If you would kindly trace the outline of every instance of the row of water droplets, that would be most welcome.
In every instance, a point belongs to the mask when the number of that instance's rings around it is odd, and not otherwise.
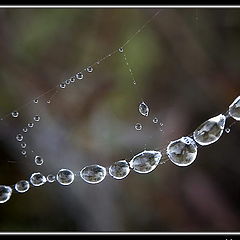
[[[80,176],[81,179],[90,184],[96,184],[102,182],[105,178],[108,172],[111,177],[118,180],[127,177],[131,169],[136,172],[142,174],[151,172],[160,164],[164,163],[164,159],[163,155],[165,150],[167,156],[173,164],[183,167],[188,166],[194,162],[197,156],[197,152],[198,146],[204,146],[209,145],[219,140],[222,135],[225,128],[226,120],[228,117],[232,117],[236,121],[240,121],[240,96],[238,96],[229,107],[229,108],[226,114],[220,114],[207,120],[196,129],[191,136],[186,136],[170,142],[167,147],[161,151],[150,150],[146,150],[134,156],[129,162],[126,159],[118,161],[111,165],[108,169],[97,164],[91,165],[85,167],[75,174],[70,169],[60,169],[56,175],[51,174],[46,177],[39,172],[32,174],[29,180],[22,180],[18,182],[12,187],[3,185],[0,185],[0,203],[4,203],[8,201],[12,194],[13,188],[18,192],[21,193],[28,191],[31,185],[36,187],[44,184],[47,182],[51,183],[56,181],[62,185],[70,185],[74,180],[76,176]]]

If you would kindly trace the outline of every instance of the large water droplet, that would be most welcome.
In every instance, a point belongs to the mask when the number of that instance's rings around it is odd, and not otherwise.
[[[56,178],[55,175],[51,174],[50,173],[47,177],[47,181],[50,183],[54,182]]]
[[[126,177],[129,173],[130,172],[130,168],[128,162],[126,160],[116,161],[113,165],[111,165],[109,169],[109,173],[113,178],[118,179],[122,179]]]
[[[99,165],[90,165],[85,167],[80,171],[80,175],[82,179],[88,183],[94,184],[99,183],[104,180],[104,179],[106,175],[106,168]]]
[[[30,178],[30,181],[33,186],[40,186],[44,184],[45,184],[46,180],[46,177],[39,172],[35,173],[33,173]]]
[[[35,164],[40,166],[41,165],[42,165],[44,161],[42,157],[40,156],[35,156]]]
[[[219,115],[208,120],[203,123],[194,131],[193,136],[195,141],[199,144],[205,146],[203,145],[208,145],[213,143],[217,141],[221,136],[223,132],[226,120],[226,118],[223,114],[219,114]]]
[[[23,193],[29,190],[30,186],[29,182],[25,180],[20,180],[22,181],[17,182],[14,187],[15,187],[16,191],[20,193]]]
[[[148,173],[152,171],[156,168],[160,161],[162,156],[161,152],[157,151],[148,151],[146,150],[134,156],[130,162],[129,163],[131,168],[135,171],[139,173]]]
[[[19,116],[19,113],[16,111],[14,111],[11,113],[12,117],[16,117],[15,118]]]
[[[229,115],[233,118],[238,121],[240,121],[240,96],[238,96],[229,107]]]
[[[37,122],[40,121],[40,116],[39,115],[35,115],[33,119],[35,119],[33,120]]]
[[[141,102],[139,105],[139,112],[144,116],[148,116],[149,112],[149,109],[145,102]]]
[[[63,185],[70,185],[74,180],[74,174],[71,170],[67,169],[61,169],[57,174],[56,178],[59,183]]]
[[[179,166],[187,166],[191,164],[196,158],[197,154],[197,146],[193,139],[189,137],[183,137],[179,139],[174,141],[171,141],[167,147],[167,154],[170,160],[175,164]]]
[[[23,139],[23,135],[21,134],[17,134],[16,139],[17,141],[21,142]]]
[[[12,194],[12,188],[8,186],[2,185],[0,185],[0,203],[4,203],[8,201],[10,198]]]
[[[142,125],[140,123],[136,123],[135,128],[136,130],[140,131],[142,129]]]

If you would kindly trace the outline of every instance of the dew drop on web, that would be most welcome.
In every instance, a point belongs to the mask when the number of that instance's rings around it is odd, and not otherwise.
[[[139,105],[139,111],[141,114],[142,115],[147,117],[149,114],[149,108],[145,102],[141,102]]]

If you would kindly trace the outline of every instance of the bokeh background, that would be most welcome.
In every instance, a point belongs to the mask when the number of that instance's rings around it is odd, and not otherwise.
[[[117,49],[133,35],[159,9],[143,8],[116,8],[30,9],[12,9],[0,8],[0,115],[5,119],[0,122],[0,184],[11,185],[22,179],[28,179],[33,172],[40,172],[46,175],[51,173],[56,174],[60,168],[68,168],[75,172],[90,164],[98,164],[108,167],[114,162],[123,159],[129,160],[136,154],[146,149],[164,148],[170,141],[189,134],[202,122],[225,111],[234,99],[239,95],[240,85],[240,9],[174,8],[164,9],[123,49],[137,84],[135,85],[124,60],[123,53],[117,53],[95,66],[92,73],[85,74],[84,79],[58,91],[51,99],[51,104],[45,103],[54,92],[41,96],[37,105],[31,100],[51,89],[77,72]],[[218,142],[200,149],[194,163],[188,167],[178,167],[170,162],[159,166],[150,174],[139,174],[132,171],[125,180],[116,180],[108,176],[99,184],[93,185],[83,182],[78,176],[70,186],[62,186],[57,183],[47,183],[43,186],[32,188],[25,194],[14,193],[8,202],[0,205],[0,232],[49,232],[76,232],[141,231],[165,232],[240,231],[240,164],[239,157],[240,127],[238,123],[233,125],[229,134],[224,133]],[[24,136],[28,147],[27,157],[23,156],[15,137],[27,123],[32,121],[34,114],[41,115],[41,121]],[[143,99],[150,108],[149,118],[141,116],[138,111],[138,105]],[[44,157],[44,163],[41,167],[34,164],[34,152]],[[8,114],[19,107],[19,118],[13,118]],[[143,127],[141,131],[136,131],[134,127],[138,121]],[[158,125],[151,122],[155,116],[159,119]],[[232,123],[228,120],[227,125]]]

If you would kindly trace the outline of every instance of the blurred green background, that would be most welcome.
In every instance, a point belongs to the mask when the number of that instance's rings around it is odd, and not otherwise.
[[[125,64],[123,53],[117,53],[95,66],[92,73],[85,74],[84,81],[78,81],[59,91],[51,100],[51,104],[45,104],[52,92],[41,97],[38,104],[34,104],[31,100],[57,85],[85,67],[95,62],[118,48],[132,36],[159,9],[143,8],[130,8],[20,9],[10,9],[0,8],[0,114],[4,119],[0,124],[0,184],[11,185],[22,179],[28,179],[33,172],[39,171],[46,175],[57,171],[62,168],[68,168],[75,172],[81,170],[84,166],[96,163],[107,167],[116,161],[123,159],[129,160],[136,154],[145,149],[157,149],[165,146],[168,142],[189,134],[204,121],[226,110],[231,103],[240,93],[240,9],[195,9],[165,8],[123,49],[137,84],[133,85],[133,80]],[[127,178],[119,181],[107,176],[102,183],[94,185],[87,184],[78,177],[68,187],[55,183],[33,188],[23,195],[15,193],[7,203],[0,205],[0,232],[29,231],[71,231],[75,232],[114,231],[156,231],[160,232],[193,231],[240,231],[240,184],[238,180],[240,175],[239,146],[240,128],[238,123],[232,126],[230,134],[224,133],[221,139],[214,144],[199,149],[196,161],[188,167],[180,168],[169,162],[159,166],[152,172],[146,175],[131,172]],[[41,115],[41,122],[27,133],[25,139],[29,147],[27,157],[22,156],[20,148],[15,139],[16,134],[33,118],[34,114]],[[148,119],[138,113],[138,105],[143,99],[151,109]],[[33,157],[32,149],[46,160],[42,166],[35,166]],[[26,102],[30,103],[19,110],[19,117],[14,119],[6,115]],[[142,131],[136,131],[134,127],[137,122],[143,125]],[[159,119],[158,125],[151,122],[155,116]]]

